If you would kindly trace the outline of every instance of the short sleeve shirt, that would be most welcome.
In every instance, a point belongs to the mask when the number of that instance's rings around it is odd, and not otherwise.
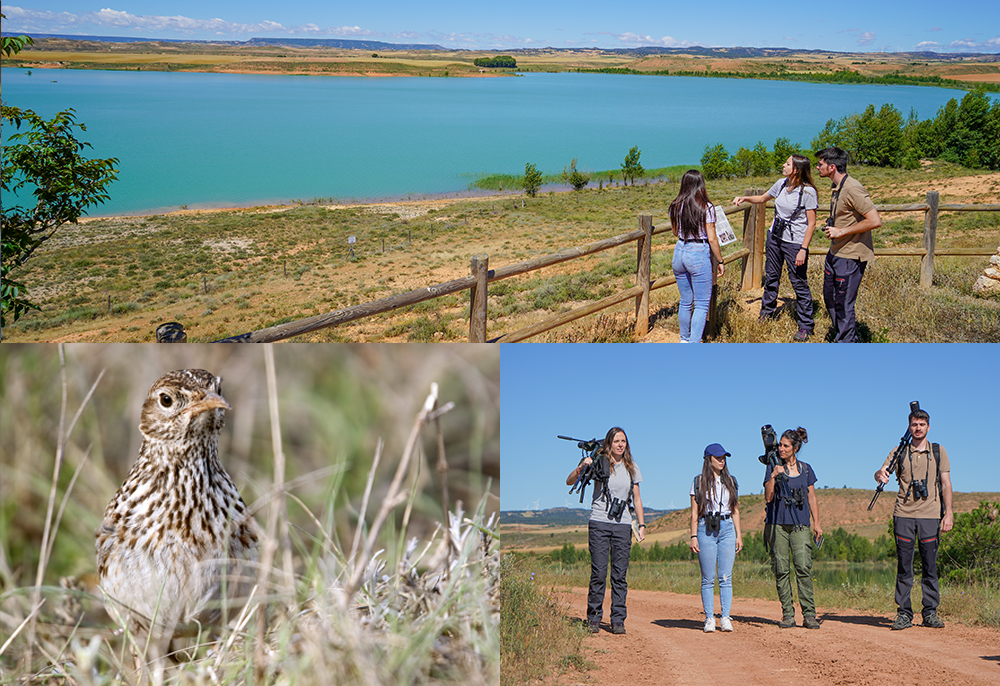
[[[632,521],[631,512],[626,508],[620,522],[612,521],[607,515],[607,510],[612,498],[623,500],[628,498],[629,490],[633,482],[637,484],[642,481],[641,472],[636,464],[635,468],[634,480],[630,476],[627,469],[622,463],[617,469],[613,469],[608,484],[610,497],[605,500],[603,483],[594,481],[594,488],[590,521],[618,524],[619,523],[630,526]]]
[[[792,219],[789,227],[780,238],[786,242],[801,245],[804,241],[808,223],[807,210],[818,210],[818,197],[816,189],[812,186],[802,185],[792,188],[787,187],[787,179],[778,179],[767,193],[775,199],[775,215],[786,220]],[[794,217],[792,216],[799,204],[800,190],[802,207]]]
[[[933,519],[937,520],[941,519],[942,502],[937,483],[938,477],[931,443],[928,442],[926,451],[917,451],[910,444],[906,453],[901,456],[897,474],[899,478],[899,488],[893,516],[918,519]],[[914,476],[918,479],[927,479],[928,499],[915,499],[911,485]],[[943,446],[939,446],[940,456],[940,473],[950,472],[950,464],[947,452]],[[889,453],[882,467],[887,468],[896,449]]]
[[[817,478],[814,471],[809,464],[799,461],[799,475],[778,481],[775,485],[774,499],[766,505],[766,523],[771,524],[797,526],[809,526],[810,518],[810,509],[808,499],[808,488],[817,482]],[[769,480],[772,470],[770,466],[765,466],[764,484]],[[801,494],[801,499],[794,497],[797,489]]]
[[[832,190],[831,207],[834,218],[834,226],[838,228],[848,228],[860,222],[875,206],[864,186],[851,176],[845,176],[839,188],[834,186]],[[854,259],[866,262],[874,259],[874,252],[871,231],[849,235],[833,240],[830,249],[832,255],[847,259]]]
[[[729,503],[730,499],[729,491],[720,479],[715,479],[713,485],[708,490],[709,505],[706,511],[711,512],[717,512],[723,515],[731,515],[732,513]],[[696,476],[692,483],[689,496],[695,497],[697,493],[697,487],[700,477]],[[738,483],[736,487],[738,490]]]
[[[715,224],[717,219],[715,207],[711,202],[706,210],[705,223]],[[707,229],[703,225],[699,230],[697,236],[685,240],[692,240],[696,239],[701,240],[707,240]],[[683,231],[681,231],[679,238],[685,241]],[[681,205],[681,216],[683,216],[683,205]]]

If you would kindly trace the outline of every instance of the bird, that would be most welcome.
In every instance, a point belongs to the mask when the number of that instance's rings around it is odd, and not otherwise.
[[[96,535],[96,554],[99,585],[117,615],[138,637],[147,639],[150,660],[166,655],[172,639],[236,617],[252,589],[258,547],[259,529],[232,479],[219,460],[218,441],[230,403],[221,395],[221,378],[200,368],[167,372],[153,384],[143,404],[139,429],[143,437],[138,456],[119,490],[109,502]]]

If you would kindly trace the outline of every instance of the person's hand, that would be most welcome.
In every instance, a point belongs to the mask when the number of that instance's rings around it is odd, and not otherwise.
[[[814,522],[812,528],[814,536],[814,541],[823,535],[823,530],[821,526],[816,522]]]
[[[887,469],[883,467],[875,473],[874,477],[877,482],[881,484],[886,484],[889,480],[889,475]]]
[[[773,470],[771,476],[771,480],[775,479],[780,476],[784,473],[784,467],[781,465],[776,465]]]
[[[718,268],[717,277],[721,277],[724,275],[725,271],[725,267],[724,263],[720,261],[718,264]]]
[[[795,263],[796,267],[800,267],[804,265],[806,261],[806,257],[808,253],[807,249],[801,248],[796,255]]]
[[[733,204],[738,206],[739,205],[746,201],[746,200],[745,196],[738,196],[733,199]]]
[[[941,532],[947,532],[953,529],[953,513],[946,513],[941,521]]]
[[[645,532],[646,528],[644,527],[638,527],[637,532],[637,537],[639,542],[640,542],[644,541],[645,537]]]
[[[699,548],[698,541],[697,537],[690,537],[689,540],[689,546],[693,553],[699,553]]]
[[[593,462],[592,458],[588,457],[585,457],[581,463],[580,467],[581,469],[584,467],[589,466]]]
[[[738,553],[742,550],[743,546],[743,539],[742,534],[738,534],[736,540],[736,553]]]
[[[831,226],[824,227],[824,231],[827,237],[831,239],[836,239],[841,237],[846,234],[846,229],[842,229]]]

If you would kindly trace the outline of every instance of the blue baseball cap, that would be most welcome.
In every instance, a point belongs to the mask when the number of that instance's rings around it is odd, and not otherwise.
[[[704,453],[704,457],[714,456],[719,457],[725,456],[727,457],[732,456],[723,448],[722,444],[714,443],[706,446]]]

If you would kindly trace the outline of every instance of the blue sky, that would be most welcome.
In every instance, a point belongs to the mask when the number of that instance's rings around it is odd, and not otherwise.
[[[508,0],[498,3],[448,0],[423,3],[411,1],[274,3],[257,0],[215,0],[210,2],[185,0],[120,0],[109,6],[85,1],[48,0],[3,4],[4,32],[22,32],[216,40],[237,40],[265,36],[367,39],[395,43],[430,43],[457,49],[505,49],[543,47],[598,47],[602,48],[716,46],[778,47],[868,52],[926,50],[946,52],[1000,52],[1000,11],[995,0],[956,0],[945,5],[927,0],[905,2],[845,0],[833,3],[812,2],[755,7],[733,0],[721,0],[708,4],[662,0],[619,3],[602,0]]]
[[[764,452],[759,427],[769,423],[779,432],[802,425],[810,434],[799,455],[815,469],[819,487],[875,489],[873,475],[907,429],[909,402],[916,399],[931,416],[930,440],[943,444],[950,455],[954,490],[1000,492],[1000,462],[997,458],[995,428],[1000,407],[994,380],[1000,355],[997,345],[703,345],[526,345],[504,346],[501,357],[502,401],[502,474],[499,491],[503,511],[580,505],[578,495],[569,496],[565,478],[581,457],[576,444],[556,438],[560,434],[582,439],[601,438],[612,425],[624,428],[645,482],[640,486],[644,504],[657,509],[687,507],[691,478],[700,471],[704,447],[718,441],[731,453],[730,466],[744,493],[761,493],[764,471],[757,458]]]

